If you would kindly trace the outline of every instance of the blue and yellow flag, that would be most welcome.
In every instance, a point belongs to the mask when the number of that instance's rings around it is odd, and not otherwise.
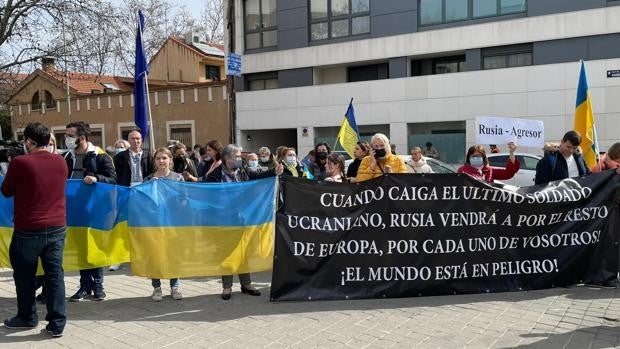
[[[68,180],[66,187],[67,231],[63,261],[64,269],[68,271],[101,267],[130,261],[126,209],[123,209],[129,194],[129,188],[101,183],[94,185],[86,185],[80,180]],[[8,252],[13,230],[13,199],[0,197],[0,266],[11,267]]]
[[[237,183],[198,184],[163,180],[153,180],[132,188],[128,210],[132,271],[134,275],[158,278],[227,275],[269,270],[272,266],[275,225],[275,206],[276,178]]]
[[[576,107],[574,121],[574,129],[580,133],[582,137],[581,146],[582,150],[582,154],[586,163],[590,168],[596,165],[599,152],[599,149],[596,135],[594,115],[592,109],[591,99],[588,86],[584,62],[582,60],[577,91],[576,102]]]
[[[339,132],[337,138],[336,143],[340,143],[342,147],[351,157],[351,158],[355,158],[354,153],[355,146],[360,139],[359,133],[355,119],[354,109],[352,103],[353,99],[351,99],[350,103],[346,112]]]

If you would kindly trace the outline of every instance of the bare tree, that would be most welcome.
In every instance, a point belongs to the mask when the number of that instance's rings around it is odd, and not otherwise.
[[[91,32],[83,25],[103,24],[113,20],[114,12],[110,5],[97,0],[8,0],[0,2],[0,70],[5,70],[11,68],[18,69],[25,64],[29,69],[33,63],[43,57],[56,57],[72,55],[82,61],[88,60],[84,56],[91,56],[93,51],[77,43]],[[63,28],[68,36],[63,38]],[[70,35],[72,30],[76,35]],[[76,52],[75,47],[81,48]]]
[[[224,0],[205,0],[205,7],[202,12],[200,24],[201,28],[200,32],[205,36],[207,42],[223,44],[224,36]]]

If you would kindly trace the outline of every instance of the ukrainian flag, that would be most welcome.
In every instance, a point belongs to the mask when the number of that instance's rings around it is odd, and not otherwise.
[[[581,146],[584,159],[589,168],[593,167],[597,163],[597,159],[599,152],[598,144],[596,134],[594,116],[590,97],[584,62],[582,60],[577,91],[575,116],[574,119],[574,129],[580,133],[582,137]]]
[[[130,232],[132,274],[154,278],[164,278],[225,275],[269,270],[272,266],[275,225],[275,209],[276,177],[260,180],[236,183],[197,184],[157,179],[132,188],[128,210],[128,220]]]
[[[344,150],[352,157],[350,158],[355,158],[354,153],[355,144],[356,145],[360,138],[359,133],[355,119],[354,109],[352,103],[353,99],[351,99],[350,103],[346,112],[339,132],[337,138],[337,143],[339,142]]]
[[[129,188],[101,183],[93,185],[86,185],[80,180],[68,180],[66,187],[67,231],[63,261],[64,269],[68,271],[101,267],[130,261],[129,256],[127,217],[124,207],[129,194]],[[8,253],[13,229],[13,199],[1,197],[0,202],[0,266],[11,267]]]

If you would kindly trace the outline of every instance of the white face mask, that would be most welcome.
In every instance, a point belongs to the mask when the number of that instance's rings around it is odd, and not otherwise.
[[[50,153],[55,153],[54,148],[54,146],[52,145],[48,145],[46,148],[46,150]]]
[[[125,148],[115,148],[115,154],[119,154],[121,152],[125,150]]]
[[[291,166],[296,164],[297,160],[296,156],[287,156],[286,159],[287,164],[291,165]]]
[[[24,154],[28,154],[29,152],[26,146],[25,142],[23,143],[22,143]]]
[[[258,160],[250,160],[249,162],[248,160],[248,164],[250,168],[254,169],[258,167]]]
[[[260,159],[261,162],[267,162],[269,161],[269,157],[261,156]]]
[[[67,148],[67,149],[72,150],[76,149],[77,145],[77,139],[76,137],[72,137],[66,136],[65,139],[65,144]]]

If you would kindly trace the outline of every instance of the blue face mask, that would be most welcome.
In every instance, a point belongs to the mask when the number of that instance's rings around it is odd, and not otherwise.
[[[242,159],[236,159],[235,162],[234,166],[236,166],[233,168],[237,169],[241,168],[243,166],[243,162]]]
[[[478,168],[479,168],[483,167],[483,158],[479,156],[473,156],[469,158],[470,165],[473,167]]]

